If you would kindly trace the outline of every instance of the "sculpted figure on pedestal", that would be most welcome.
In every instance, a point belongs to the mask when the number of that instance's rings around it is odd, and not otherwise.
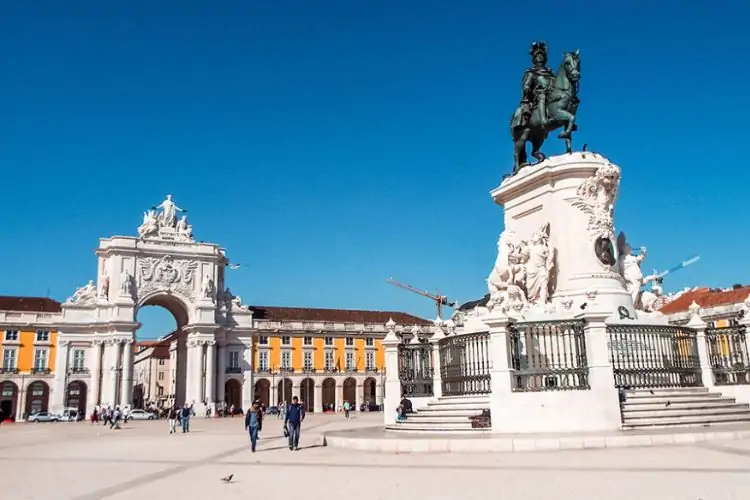
[[[66,303],[73,303],[83,305],[94,303],[96,299],[97,292],[96,287],[93,280],[91,280],[85,285],[77,289],[73,296],[69,297],[66,301]]]
[[[213,300],[215,292],[215,288],[213,280],[206,274],[203,279],[202,289],[203,297]]]
[[[529,248],[529,259],[526,265],[526,288],[529,301],[533,303],[547,303],[550,296],[550,279],[554,266],[555,254],[554,249],[549,249],[549,237],[550,225],[547,223],[531,236]]]
[[[128,297],[133,297],[133,288],[132,286],[133,278],[127,270],[122,270],[120,277],[121,287],[121,296]]]
[[[179,207],[174,203],[170,194],[167,194],[166,198],[162,203],[157,206],[152,207],[153,210],[160,209],[162,210],[159,216],[159,221],[163,228],[164,227],[175,228],[177,220],[176,216],[177,212],[181,212],[186,213],[187,211]]]
[[[178,234],[178,237],[182,240],[189,241],[193,241],[192,230],[192,225],[187,224],[187,216],[183,215],[177,223],[176,229]]]
[[[522,82],[522,96],[520,104],[512,116],[510,124],[511,135],[514,142],[514,160],[513,175],[528,164],[526,148],[526,142],[532,142],[532,154],[540,163],[546,157],[540,150],[550,131],[564,127],[558,137],[565,140],[567,153],[572,151],[572,134],[577,128],[575,117],[580,102],[577,96],[580,78],[580,60],[578,51],[565,53],[557,75],[547,66],[548,53],[546,42],[533,42],[530,52],[533,66],[525,71]]]
[[[641,287],[645,284],[655,279],[657,275],[650,275],[645,278],[641,269],[641,265],[646,256],[646,248],[642,246],[638,255],[633,255],[633,250],[627,240],[624,232],[620,232],[617,239],[618,260],[618,269],[626,284],[626,288],[632,299],[635,308],[643,310],[641,303]]]
[[[497,306],[506,311],[511,310],[520,311],[530,304],[543,304],[549,302],[550,292],[550,277],[554,264],[554,249],[549,249],[549,224],[547,223],[534,233],[529,243],[520,239],[514,231],[508,229],[502,233],[498,242],[498,257],[487,281],[490,294],[487,308],[491,310]]]
[[[99,291],[99,297],[103,298],[108,299],[109,291],[109,287],[110,281],[105,269],[102,276],[101,283]]]
[[[138,233],[141,238],[153,235],[158,233],[159,225],[156,213],[153,209],[144,212],[144,216],[142,225],[138,227]]]
[[[642,292],[640,300],[643,312],[656,312],[672,300],[673,300],[673,296],[663,294],[662,283],[662,279],[657,278],[652,281],[652,286],[650,291],[646,290]]]
[[[589,216],[588,228],[592,241],[601,238],[613,238],[614,234],[613,217],[614,207],[620,180],[620,171],[615,165],[607,164],[598,168],[594,175],[586,179],[578,186],[575,199],[571,201],[572,205],[580,209]]]

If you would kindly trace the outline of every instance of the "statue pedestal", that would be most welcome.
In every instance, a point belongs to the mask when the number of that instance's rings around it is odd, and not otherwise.
[[[504,226],[506,231],[512,230],[523,240],[527,240],[546,223],[550,224],[549,247],[555,249],[556,257],[551,279],[552,301],[558,311],[580,312],[582,305],[615,313],[623,305],[631,317],[635,317],[632,299],[625,289],[624,282],[617,270],[613,218],[613,210],[620,178],[620,169],[599,154],[577,152],[552,157],[537,165],[524,168],[515,176],[505,179],[502,184],[491,192],[494,201],[504,209]]]

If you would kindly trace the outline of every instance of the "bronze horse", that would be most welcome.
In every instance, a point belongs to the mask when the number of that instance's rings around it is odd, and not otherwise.
[[[535,107],[532,111],[526,126],[511,128],[511,133],[514,143],[514,175],[522,168],[528,165],[528,158],[526,150],[526,142],[531,142],[532,146],[531,154],[539,162],[543,161],[546,157],[540,150],[549,133],[563,126],[565,128],[557,137],[565,140],[567,153],[572,152],[572,135],[577,129],[575,122],[575,116],[580,102],[577,96],[580,77],[580,64],[579,51],[564,53],[563,59],[555,78],[548,91],[546,108],[548,120],[546,124],[542,127],[539,109]]]

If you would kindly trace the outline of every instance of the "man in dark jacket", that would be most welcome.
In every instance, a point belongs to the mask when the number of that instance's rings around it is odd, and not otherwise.
[[[290,450],[298,450],[301,425],[305,417],[305,412],[303,406],[299,404],[298,396],[294,396],[292,399],[292,403],[288,406],[285,418],[285,425],[288,431],[289,447]]]

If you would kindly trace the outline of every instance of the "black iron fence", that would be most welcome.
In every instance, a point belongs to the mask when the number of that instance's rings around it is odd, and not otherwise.
[[[610,325],[607,327],[610,358],[613,368],[616,388],[622,389],[690,387],[701,387],[702,383],[696,331],[690,328],[664,325]]]
[[[585,390],[590,388],[588,378],[588,365],[584,332],[585,321],[581,320],[566,321],[512,323],[508,326],[509,352],[512,371],[512,390],[518,392],[558,391],[569,390]]]
[[[426,397],[433,396],[433,374],[432,347],[427,341],[414,344],[401,344],[398,349],[399,373],[402,393],[408,397]]]
[[[491,366],[489,347],[489,332],[483,332],[448,336],[439,342],[439,349],[441,378],[442,396],[448,396],[488,394],[491,390],[490,372]]]
[[[750,362],[747,343],[745,326],[738,325],[719,328],[707,328],[705,333],[709,362],[712,368],[714,379],[716,385],[745,385],[750,384]]]

